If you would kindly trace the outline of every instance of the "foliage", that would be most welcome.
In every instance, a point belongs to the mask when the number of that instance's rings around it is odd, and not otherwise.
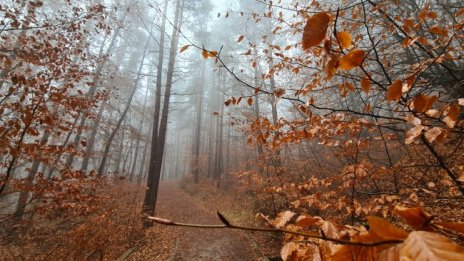
[[[456,259],[463,249],[440,234],[446,235],[431,218],[458,221],[463,208],[452,208],[453,201],[460,202],[463,194],[462,137],[464,122],[460,116],[463,104],[462,80],[459,71],[462,66],[462,8],[443,3],[419,4],[415,1],[347,2],[335,8],[329,4],[315,2],[298,6],[269,2],[264,16],[257,13],[251,14],[257,24],[268,18],[274,29],[264,33],[262,42],[250,40],[249,48],[243,55],[252,55],[258,45],[267,58],[262,60],[256,56],[250,59],[251,68],[270,65],[269,70],[262,75],[261,87],[242,81],[256,100],[261,96],[270,96],[289,111],[276,121],[261,115],[248,117],[248,143],[257,153],[258,163],[236,173],[243,186],[249,188],[263,200],[263,211],[278,218],[267,221],[279,229],[296,212],[300,223],[311,222],[322,231],[322,236],[346,239],[359,242],[359,246],[346,245],[341,247],[320,240],[316,242],[297,236],[287,236],[281,255],[292,260],[306,260],[332,258],[336,260],[358,259],[365,260],[399,258],[434,260]],[[394,212],[416,231],[411,232],[401,231],[386,221],[375,218],[367,218],[370,230],[364,229],[358,225],[367,217],[375,215],[394,220]],[[266,40],[287,37],[292,32],[300,37],[301,42],[296,44],[284,40],[273,42]],[[388,239],[401,240],[402,244],[383,244],[374,247],[362,245]],[[292,81],[273,90],[268,87],[274,78],[283,82],[289,77],[293,77]],[[240,97],[230,97],[225,105],[238,105]],[[459,230],[462,224],[445,222],[447,227]],[[286,229],[300,230],[306,228],[293,224]],[[422,211],[424,204],[435,215],[429,215]],[[414,12],[418,13],[418,17],[409,17]]]

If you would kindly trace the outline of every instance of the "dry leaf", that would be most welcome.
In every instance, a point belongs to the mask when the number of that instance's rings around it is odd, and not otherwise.
[[[415,229],[421,228],[429,222],[431,216],[424,211],[421,207],[409,208],[402,207],[397,205],[394,209],[393,213],[398,216],[406,223]]]
[[[341,32],[337,32],[337,38],[340,43],[341,46],[345,49],[349,49],[351,47],[351,43],[352,39],[350,33],[343,31]]]
[[[365,52],[362,50],[352,50],[347,54],[341,57],[339,61],[339,68],[343,70],[348,70],[356,67],[361,65],[363,63],[365,56]]]
[[[306,50],[312,47],[319,45],[325,38],[329,22],[330,22],[330,17],[328,13],[322,12],[323,13],[318,13],[314,15],[308,19],[303,33],[302,44],[303,50]]]
[[[399,101],[402,95],[402,81],[400,80],[395,80],[389,87],[387,91],[386,97],[387,101]]]
[[[369,93],[371,86],[371,81],[369,79],[363,78],[361,81],[361,87],[363,91],[367,94]]]
[[[423,231],[412,231],[409,235],[405,242],[403,243],[404,245],[400,252],[402,260],[418,260],[425,261],[448,260],[464,260],[464,248],[456,244],[445,237],[436,233],[427,232]]]
[[[274,227],[279,229],[283,227],[295,214],[294,212],[290,211],[282,211],[284,212],[280,212],[277,217],[274,221],[273,223]]]

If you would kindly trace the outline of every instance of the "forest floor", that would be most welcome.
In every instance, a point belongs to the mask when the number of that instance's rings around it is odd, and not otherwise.
[[[261,260],[266,256],[279,256],[279,241],[276,235],[259,233],[254,233],[229,229],[203,229],[167,226],[155,224],[152,228],[146,230],[144,238],[139,245],[128,258],[128,260]],[[254,214],[251,208],[251,203],[233,191],[225,191],[210,184],[205,183],[197,185],[176,181],[163,181],[160,186],[158,197],[156,216],[178,222],[204,224],[222,224],[217,216],[216,211],[223,213],[231,222],[249,225],[255,225]]]

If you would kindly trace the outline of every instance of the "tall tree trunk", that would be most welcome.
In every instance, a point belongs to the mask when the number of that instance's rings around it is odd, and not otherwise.
[[[135,82],[134,83],[133,89],[131,93],[128,101],[125,108],[116,125],[114,130],[112,132],[105,146],[105,148],[100,165],[97,171],[98,175],[103,175],[104,170],[105,166],[108,156],[111,145],[114,138],[126,116],[130,108],[131,103],[134,96],[136,92],[138,85],[139,82],[142,77],[141,73],[143,68],[146,55],[149,46],[150,40],[150,38],[148,38],[146,43],[144,49],[141,60],[138,70]]]
[[[147,85],[145,95],[144,102],[141,115],[141,119],[140,121],[138,130],[136,143],[135,148],[135,153],[132,166],[130,173],[129,179],[132,183],[135,175],[135,171],[136,169],[138,156],[140,148],[140,142],[141,140],[145,117],[145,110],[147,102],[148,93],[149,87],[149,85]],[[140,163],[143,164],[143,163],[144,162]]]
[[[203,59],[202,64],[200,80],[200,85],[199,83],[198,88],[196,99],[196,103],[195,128],[194,137],[193,144],[194,142],[193,151],[193,161],[192,172],[193,170],[194,183],[198,183],[199,179],[200,163],[200,140],[202,117],[203,90],[204,80],[205,69],[206,61]]]
[[[255,120],[258,121],[260,120],[260,114],[259,97],[260,96],[256,95],[254,101],[254,112]],[[255,87],[257,87],[261,85],[259,82],[259,68],[258,70],[259,65],[256,65],[254,69],[254,81]],[[258,162],[260,162],[263,158],[264,152],[263,154],[263,149],[262,145],[259,141],[257,144]],[[257,50],[255,46],[254,51],[254,57],[256,61],[256,64],[259,64]],[[259,169],[260,173],[262,172],[262,168],[260,163],[259,165]]]
[[[216,139],[216,151],[215,156],[216,154],[215,166],[214,177],[217,181],[217,186],[219,187],[220,186],[220,182],[221,174],[223,170],[223,136],[224,112],[224,108],[225,104],[221,102],[225,99],[224,95],[225,89],[225,85],[226,77],[223,76],[222,83],[223,87],[222,88],[218,88],[220,92],[218,98],[220,110],[219,113],[220,117],[217,123],[217,125],[216,132],[217,130]]]
[[[152,179],[151,182],[147,182],[149,186],[144,199],[143,213],[149,215],[153,215],[156,207],[156,203],[159,183],[160,179],[162,162],[164,151],[168,119],[169,103],[173,78],[175,61],[177,53],[177,49],[179,37],[179,32],[182,22],[182,15],[183,7],[181,7],[181,0],[177,0],[175,13],[174,24],[170,48],[170,53],[169,57],[167,74],[166,85],[163,104],[163,108],[159,125],[159,132],[155,148],[152,139],[152,150],[156,150],[155,154],[156,158],[151,158],[150,161],[149,172],[148,176]],[[146,219],[144,222],[145,227],[152,225],[152,222]]]
[[[100,124],[102,115],[104,110],[106,106],[107,105],[103,102],[100,106],[97,117],[91,131],[88,142],[87,140],[87,145],[84,159],[83,160],[81,168],[83,175],[86,175],[87,169],[88,169],[89,161],[92,156],[94,146],[97,134],[98,128]]]
[[[165,0],[164,4],[162,24],[160,33],[159,48],[157,68],[156,78],[155,101],[155,108],[153,120],[151,140],[151,145],[149,167],[149,171],[147,177],[147,188],[153,187],[155,183],[155,176],[151,174],[153,171],[157,154],[156,156],[157,150],[156,149],[158,141],[159,125],[161,106],[162,77],[163,70],[164,56],[164,48],[166,24],[167,17],[168,0]],[[145,213],[145,206],[151,206],[153,200],[147,190],[145,194],[144,203],[144,208],[141,212]]]
[[[29,189],[28,191],[27,189],[20,192],[17,205],[15,214],[16,218],[20,219],[23,216],[29,194]],[[32,186],[34,178],[37,173],[38,170],[41,163],[40,159],[37,159],[33,161],[32,165],[27,177],[26,182],[26,187],[28,188]],[[50,131],[46,130],[43,135],[40,141],[40,145],[42,145],[42,146],[46,144],[50,135]],[[41,156],[40,154],[39,157]]]
[[[108,60],[107,58],[112,50],[121,31],[121,25],[115,31],[108,47],[106,50],[105,55],[102,55],[105,42],[103,42],[100,51],[99,57],[104,57],[102,61],[97,65],[93,78],[92,84],[89,90],[86,94],[86,98],[90,98],[96,93],[97,87],[101,85],[101,73]],[[72,143],[74,148],[78,148],[81,138],[84,127],[86,123],[87,117],[84,113],[80,113],[78,117],[82,118],[81,119],[77,129],[77,133],[75,135]],[[70,168],[74,160],[74,154],[70,154],[65,163],[65,168]],[[124,22],[127,15],[128,11],[126,11],[122,19],[122,23]]]

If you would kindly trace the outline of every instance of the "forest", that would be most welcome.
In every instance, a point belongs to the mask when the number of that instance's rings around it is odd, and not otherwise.
[[[464,260],[464,2],[457,0],[20,0],[1,0],[0,5],[0,260],[280,260],[301,261],[332,260]]]

